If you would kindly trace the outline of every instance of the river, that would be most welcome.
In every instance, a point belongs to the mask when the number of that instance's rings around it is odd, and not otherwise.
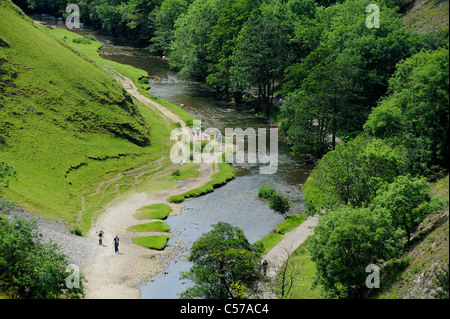
[[[257,198],[258,186],[263,183],[269,183],[286,195],[294,202],[290,214],[304,213],[303,195],[299,187],[306,181],[311,170],[311,166],[290,155],[289,148],[283,140],[279,137],[278,162],[278,171],[271,175],[260,175],[259,165],[247,164],[233,165],[237,172],[236,179],[207,195],[186,201],[181,215],[167,218],[167,223],[175,237],[170,240],[167,249],[172,249],[171,242],[181,242],[186,248],[186,253],[168,262],[166,273],[158,276],[153,281],[140,286],[143,299],[174,299],[189,286],[190,282],[180,280],[180,271],[189,271],[190,263],[186,261],[189,248],[196,239],[211,229],[211,225],[220,221],[227,222],[242,229],[249,241],[253,243],[271,233],[284,218],[271,210],[266,202]],[[103,45],[100,55],[104,58],[145,70],[149,75],[151,88],[149,92],[153,95],[163,98],[177,105],[185,104],[188,112],[196,118],[201,120],[203,128],[216,128],[224,132],[224,128],[270,128],[265,120],[256,117],[252,114],[241,109],[236,109],[228,102],[217,100],[209,94],[202,92],[198,84],[182,81],[175,71],[171,70],[166,60],[150,55],[147,50],[129,45],[122,39],[84,28],[77,33],[94,35]],[[47,24],[63,26],[61,21],[33,16],[32,18]]]

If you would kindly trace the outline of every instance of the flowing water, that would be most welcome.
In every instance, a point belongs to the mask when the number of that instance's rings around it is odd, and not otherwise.
[[[280,215],[269,209],[267,202],[257,199],[258,186],[268,182],[295,202],[289,214],[304,213],[303,195],[300,188],[310,173],[311,167],[297,158],[291,156],[287,145],[279,138],[278,169],[274,175],[259,175],[259,165],[247,164],[234,165],[238,175],[233,181],[209,194],[196,199],[185,201],[181,216],[168,217],[167,222],[175,236],[170,239],[167,250],[174,249],[174,242],[185,248],[183,253],[169,262],[165,273],[156,277],[153,282],[145,283],[140,287],[143,299],[174,299],[189,286],[190,282],[180,279],[180,271],[188,271],[191,264],[186,261],[189,248],[196,239],[211,229],[211,225],[220,221],[227,222],[242,229],[249,241],[253,243],[271,233],[283,219]],[[170,69],[166,59],[150,56],[147,50],[127,45],[126,40],[106,35],[85,28],[76,32],[83,34],[92,34],[104,45],[100,53],[102,57],[124,64],[128,64],[148,72],[151,86],[150,93],[178,105],[185,104],[185,109],[196,118],[202,120],[202,128],[216,128],[224,132],[224,128],[270,128],[266,122],[250,113],[233,107],[230,103],[214,99],[211,95],[201,91],[199,84],[183,82],[174,71]],[[63,21],[45,20],[47,24],[61,25]]]

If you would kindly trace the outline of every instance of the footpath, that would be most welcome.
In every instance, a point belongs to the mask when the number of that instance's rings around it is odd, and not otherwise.
[[[280,270],[287,260],[289,256],[293,254],[295,250],[299,248],[313,233],[313,227],[317,225],[319,218],[318,216],[314,216],[307,218],[303,223],[293,230],[285,234],[284,238],[268,252],[262,256],[262,261],[267,260],[268,263],[267,276],[271,281],[275,280]],[[276,299],[276,296],[272,290],[264,286],[261,290],[263,291],[261,297],[264,299]]]

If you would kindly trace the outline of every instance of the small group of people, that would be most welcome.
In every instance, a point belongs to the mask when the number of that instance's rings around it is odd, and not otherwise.
[[[195,128],[193,126],[192,130],[192,134],[194,137],[197,136],[199,137],[200,135],[200,129],[199,127]]]
[[[113,240],[114,247],[115,251],[115,253],[119,253],[119,238],[117,234]],[[100,230],[97,232],[99,239],[99,244],[102,245],[102,243],[104,232],[102,229],[98,229]]]

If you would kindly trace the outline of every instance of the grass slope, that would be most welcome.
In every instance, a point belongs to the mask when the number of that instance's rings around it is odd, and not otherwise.
[[[81,196],[95,193],[95,187],[103,180],[114,177],[118,172],[128,170],[159,159],[169,149],[167,143],[171,128],[163,121],[158,110],[152,109],[129,97],[120,85],[92,60],[52,34],[49,29],[35,24],[8,0],[0,2],[0,160],[14,167],[17,173],[16,178],[10,181],[10,186],[2,195],[23,207],[50,219],[62,219],[74,224],[82,222],[84,230],[88,229],[94,212],[111,198],[102,194],[87,201],[83,216],[79,215],[82,208]],[[121,71],[137,75],[143,72],[124,66]]]

